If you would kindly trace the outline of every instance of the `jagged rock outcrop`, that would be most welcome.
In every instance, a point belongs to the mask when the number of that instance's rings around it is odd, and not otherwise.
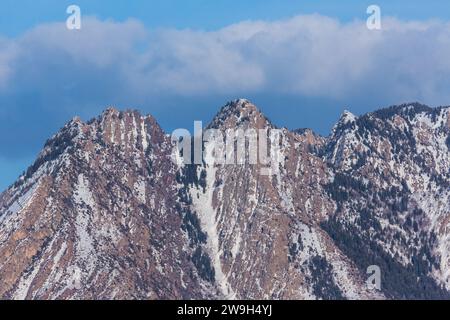
[[[76,119],[67,124],[59,133],[49,140],[35,163],[19,181],[2,195],[0,223],[0,294],[1,298],[28,299],[130,299],[168,299],[208,297],[213,290],[211,285],[200,278],[192,261],[195,249],[188,246],[188,239],[183,229],[183,220],[177,209],[178,201],[178,191],[175,166],[170,159],[172,149],[170,141],[152,117],[144,117],[135,112],[120,112],[109,108],[101,117],[86,124]]]
[[[384,290],[389,298],[447,298],[450,287],[450,197],[450,161],[449,134],[450,108],[431,108],[418,104],[409,104],[384,109],[358,117],[344,115],[335,127],[328,141],[324,156],[334,173],[334,180],[326,187],[337,205],[336,213],[323,225],[344,253],[361,267],[368,264],[379,265],[382,270],[390,270],[383,275]]]

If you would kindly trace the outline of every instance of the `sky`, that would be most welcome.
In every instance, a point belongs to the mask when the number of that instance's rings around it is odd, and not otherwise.
[[[4,190],[31,164],[47,139],[76,114],[86,120],[98,115],[109,105],[121,109],[132,108],[154,116],[167,132],[180,128],[192,129],[194,120],[209,121],[222,105],[236,98],[249,98],[277,125],[292,128],[309,127],[326,136],[345,108],[358,115],[394,104],[417,101],[433,106],[450,105],[450,5],[447,1],[349,0],[345,1],[247,0],[166,0],[162,1],[46,0],[2,0],[0,7],[0,190]],[[381,30],[369,30],[366,25],[367,6],[377,4],[381,10]],[[67,7],[73,3],[81,8],[81,30],[67,30]]]

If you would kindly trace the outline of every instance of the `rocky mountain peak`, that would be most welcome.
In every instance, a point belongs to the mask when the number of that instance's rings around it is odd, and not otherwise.
[[[337,123],[333,126],[331,135],[334,136],[338,135],[349,130],[346,129],[355,128],[355,124],[358,117],[354,115],[354,114],[347,110],[344,110],[339,119]]]
[[[208,126],[210,128],[222,129],[237,128],[250,128],[257,129],[272,128],[274,127],[264,114],[252,103],[246,99],[238,99],[230,102],[223,106]]]
[[[350,122],[354,122],[357,118],[354,114],[347,110],[344,110],[344,111],[341,116],[339,120],[340,123],[345,124]]]

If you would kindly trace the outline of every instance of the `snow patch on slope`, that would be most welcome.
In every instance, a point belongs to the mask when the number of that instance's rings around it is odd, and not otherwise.
[[[210,164],[203,167],[206,172],[206,191],[204,194],[201,189],[190,189],[194,208],[197,213],[200,220],[202,229],[207,233],[207,245],[215,272],[215,280],[218,285],[220,291],[225,299],[234,299],[236,295],[231,287],[227,277],[222,270],[221,258],[222,252],[220,245],[217,225],[216,212],[213,206],[213,199],[215,179],[217,170],[214,166],[214,164]],[[206,154],[211,156],[213,149],[213,144],[206,145]]]
[[[76,228],[76,235],[78,239],[76,247],[77,256],[77,260],[81,266],[83,266],[86,274],[91,274],[94,270],[95,260],[95,251],[93,238],[89,232],[89,225],[91,224],[92,214],[96,212],[95,201],[91,192],[88,181],[83,174],[78,174],[78,182],[75,188],[74,197],[74,201],[77,206],[76,218],[75,222]]]

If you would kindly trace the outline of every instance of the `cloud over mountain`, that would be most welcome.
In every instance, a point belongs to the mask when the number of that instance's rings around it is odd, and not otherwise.
[[[365,89],[374,87],[388,89],[388,93],[399,98],[405,98],[405,93],[416,92],[421,98],[436,101],[449,98],[442,88],[450,70],[450,64],[446,58],[450,50],[450,26],[445,22],[404,22],[389,18],[383,20],[383,29],[379,31],[369,31],[362,20],[344,24],[334,19],[318,15],[307,15],[274,22],[246,21],[214,31],[179,30],[171,29],[147,30],[139,21],[129,20],[125,22],[101,21],[94,18],[84,18],[82,31],[68,31],[62,23],[40,25],[17,39],[1,40],[0,67],[4,93],[23,85],[37,91],[56,86],[63,89],[76,88],[82,91],[89,79],[103,78],[107,80],[105,86],[114,84],[105,74],[116,74],[124,85],[112,91],[125,94],[131,90],[141,95],[150,94],[165,90],[188,94],[204,94],[206,91],[232,93],[242,90],[262,91],[267,89],[306,95],[349,97],[356,94],[354,88]]]
[[[37,132],[44,125],[39,120],[62,122],[71,114],[92,114],[98,112],[98,107],[110,104],[124,106],[141,107],[160,97],[181,97],[225,95],[230,97],[268,94],[333,99],[347,103],[370,100],[380,104],[417,100],[432,104],[444,104],[449,102],[450,61],[446,58],[450,53],[450,24],[438,21],[420,22],[406,22],[384,17],[381,31],[371,31],[366,28],[365,21],[342,23],[335,19],[319,15],[305,15],[277,21],[244,21],[215,31],[164,29],[148,29],[136,19],[120,22],[84,17],[81,31],[67,31],[64,22],[41,25],[16,38],[0,38],[0,96],[2,123],[0,131],[1,141],[0,156],[12,156],[17,144],[22,146],[35,144],[33,136],[21,134],[26,129]],[[39,138],[47,137],[50,132],[42,132]],[[10,133],[16,133],[15,141],[11,140]]]

